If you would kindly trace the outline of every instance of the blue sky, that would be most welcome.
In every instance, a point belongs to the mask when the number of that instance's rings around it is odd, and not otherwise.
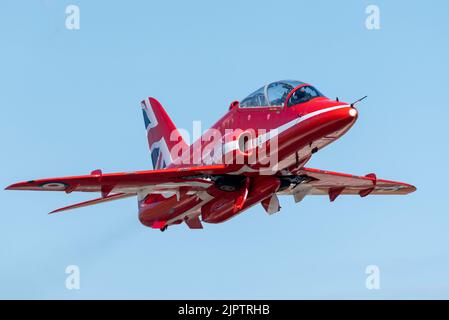
[[[326,95],[352,101],[366,94],[370,97],[360,105],[358,122],[342,139],[316,154],[308,166],[357,174],[376,172],[379,177],[410,182],[418,187],[417,193],[404,197],[342,197],[332,204],[324,197],[309,197],[296,206],[291,198],[282,198],[282,213],[268,217],[259,205],[223,225],[210,225],[196,233],[181,225],[163,233],[143,227],[138,221],[136,200],[128,199],[51,216],[45,214],[55,208],[95,197],[91,195],[0,191],[0,298],[62,299],[119,298],[274,298],[367,298],[449,298],[449,215],[447,209],[447,122],[449,117],[447,93],[449,66],[448,1],[346,1],[342,4],[334,1],[228,1],[130,2],[37,0],[0,2],[0,118],[1,164],[0,186],[33,178],[84,174],[100,167],[105,172],[151,168],[139,101],[148,95],[158,98],[179,127],[191,129],[193,120],[201,120],[205,129],[224,113],[232,100],[240,99],[267,82],[288,78],[310,82]],[[72,3],[80,6],[80,30],[72,31],[65,29],[65,7]],[[381,30],[365,29],[365,7],[371,3],[380,7]],[[81,290],[66,290],[66,265],[79,265],[81,273]],[[365,286],[367,264],[380,267],[381,290],[367,290]]]

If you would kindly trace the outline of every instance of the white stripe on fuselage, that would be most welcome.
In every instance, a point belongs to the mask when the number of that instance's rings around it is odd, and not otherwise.
[[[340,105],[319,110],[309,113],[300,118],[297,118],[276,128],[272,129],[268,132],[263,134],[260,136],[251,140],[251,145],[256,146],[254,145],[262,144],[286,131],[296,125],[311,118],[319,115],[324,113],[340,109],[350,107],[350,105]],[[238,149],[238,144],[236,141],[232,141],[225,144],[223,150],[227,153]]]

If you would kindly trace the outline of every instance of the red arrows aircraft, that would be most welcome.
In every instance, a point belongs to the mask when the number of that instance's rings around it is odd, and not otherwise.
[[[202,229],[202,222],[219,223],[226,221],[259,202],[269,215],[280,210],[278,195],[292,195],[297,203],[307,195],[327,195],[332,202],[340,195],[382,195],[407,194],[417,190],[414,186],[400,182],[378,179],[375,174],[358,176],[303,167],[314,153],[344,135],[356,121],[358,114],[354,103],[350,104],[327,98],[311,85],[303,82],[287,80],[274,82],[264,86],[241,101],[234,101],[225,115],[189,147],[157,99],[149,98],[141,102],[146,131],[154,170],[105,174],[98,169],[87,175],[33,180],[10,185],[7,190],[25,190],[78,192],[100,192],[100,198],[57,209],[52,213],[130,197],[137,196],[140,220],[144,225],[164,231],[168,226],[185,222],[190,229]]]

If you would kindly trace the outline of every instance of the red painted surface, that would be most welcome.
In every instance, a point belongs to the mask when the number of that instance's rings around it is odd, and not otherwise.
[[[303,167],[314,153],[342,136],[352,127],[358,116],[357,110],[349,104],[320,96],[294,106],[286,106],[294,91],[310,84],[300,84],[286,96],[284,106],[271,106],[242,108],[238,102],[231,103],[229,111],[208,130],[201,139],[188,146],[159,102],[152,97],[141,102],[152,160],[156,170],[107,174],[97,169],[89,175],[34,180],[14,184],[6,188],[14,190],[36,190],[73,192],[77,191],[101,193],[101,198],[55,210],[61,211],[113,200],[134,195],[138,195],[139,219],[143,224],[152,228],[164,229],[168,225],[189,221],[190,228],[202,228],[199,216],[203,222],[218,223],[228,220],[253,205],[268,199],[275,193],[293,194],[294,186],[282,186],[285,177],[294,176],[306,177],[306,183],[312,187],[311,194],[327,194],[332,202],[342,194],[357,194],[363,197],[372,194],[406,194],[417,190],[413,186],[399,182],[378,179],[373,173],[363,177]],[[273,140],[261,145],[258,140],[263,138],[263,130],[268,131],[277,129],[277,163],[262,163],[263,158],[251,163],[252,156],[259,155],[263,147],[274,148]],[[217,182],[223,177],[242,178],[235,190],[221,190]],[[246,134],[252,143],[248,143],[244,151],[239,149],[230,151],[222,145],[230,146],[232,141],[236,142]],[[211,147],[218,146],[225,152],[212,161],[206,161],[197,155],[207,151],[216,156]],[[224,138],[230,128],[236,132],[231,141],[220,140],[211,144],[210,135],[215,130]],[[261,169],[270,170],[272,175],[261,174]],[[222,163],[229,158],[233,159],[232,163]],[[243,162],[235,163],[238,156]]]

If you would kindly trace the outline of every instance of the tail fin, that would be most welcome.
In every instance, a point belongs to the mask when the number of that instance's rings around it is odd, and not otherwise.
[[[142,109],[151,157],[152,163],[154,169],[161,169],[166,167],[176,159],[172,158],[171,150],[176,145],[184,150],[188,147],[184,140],[160,103],[156,99],[149,97],[141,102]]]

